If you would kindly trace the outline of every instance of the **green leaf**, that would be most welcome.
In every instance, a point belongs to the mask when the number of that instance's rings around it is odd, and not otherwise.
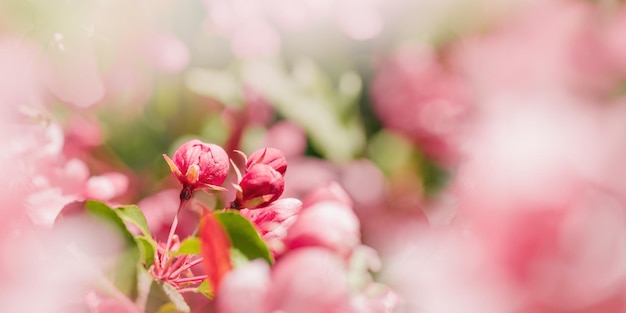
[[[85,208],[88,213],[95,217],[99,218],[112,226],[118,230],[125,240],[128,245],[134,246],[135,241],[133,236],[128,230],[126,226],[123,221],[115,211],[107,205],[101,202],[92,200],[85,202]]]
[[[126,243],[126,248],[117,258],[114,266],[107,274],[119,290],[130,297],[135,298],[137,294],[137,277],[136,268],[140,258],[140,252],[134,237],[128,230],[125,224],[115,211],[107,205],[101,202],[95,201],[88,201],[84,203],[85,211],[92,216],[108,224],[120,234]]]
[[[173,255],[194,254],[200,254],[201,240],[197,237],[189,237],[181,242],[181,244],[178,250],[173,253]]]
[[[118,207],[114,210],[123,221],[128,222],[136,226],[145,236],[150,238],[152,237],[145,217],[142,211],[135,205],[128,205],[124,206]]]
[[[312,145],[320,154],[331,161],[340,163],[352,160],[361,153],[366,146],[366,136],[361,119],[361,115],[358,104],[362,81],[356,73],[348,72],[342,76],[338,85],[334,83],[322,69],[312,59],[299,59],[294,61],[293,69],[290,74],[281,64],[265,62],[247,62],[242,64],[241,71],[242,80],[263,94],[281,115],[305,129]]]
[[[267,246],[253,225],[244,217],[235,211],[226,211],[224,212],[216,212],[215,216],[226,231],[230,239],[232,246],[232,248],[237,250],[249,260],[253,260],[259,258],[266,260],[270,264],[272,264],[274,260]]]
[[[212,288],[208,280],[204,280],[201,284],[196,290],[197,293],[200,293],[204,295],[210,299],[213,299],[214,295],[212,291]]]
[[[154,261],[154,257],[156,249],[156,242],[151,238],[143,236],[136,236],[135,239],[140,251],[141,259],[144,263],[146,268],[148,268],[152,265]]]

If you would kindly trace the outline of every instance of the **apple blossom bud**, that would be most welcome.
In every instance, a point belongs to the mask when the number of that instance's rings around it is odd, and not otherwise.
[[[183,190],[181,194],[181,199],[189,199],[194,190],[198,189],[225,190],[220,185],[223,183],[227,176],[229,168],[229,159],[227,154],[224,149],[217,145],[209,143],[205,143],[194,139],[182,144],[175,152],[171,160],[165,153],[163,156],[170,167],[171,171],[183,186]]]
[[[255,164],[246,172],[239,183],[240,191],[237,196],[237,204],[241,207],[252,209],[265,207],[280,197],[284,190],[284,179],[282,175],[271,166],[266,164]]]
[[[273,148],[265,148],[257,150],[251,154],[247,161],[246,168],[249,169],[256,164],[265,164],[270,166],[282,175],[284,175],[287,169],[287,162],[284,153],[280,150]]]

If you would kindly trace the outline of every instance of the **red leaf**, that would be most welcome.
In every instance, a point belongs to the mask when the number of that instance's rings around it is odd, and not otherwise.
[[[200,229],[201,251],[203,258],[203,262],[206,268],[209,281],[213,289],[214,295],[218,289],[220,281],[226,273],[232,269],[230,254],[230,241],[227,234],[215,217],[212,212],[206,212],[202,219]]]

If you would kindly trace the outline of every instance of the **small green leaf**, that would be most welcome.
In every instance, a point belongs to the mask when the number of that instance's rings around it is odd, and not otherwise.
[[[144,263],[146,268],[148,268],[152,265],[154,261],[154,257],[156,249],[156,242],[151,238],[143,236],[136,236],[134,241],[136,241],[140,251],[141,259]]]
[[[232,263],[234,268],[236,268],[242,266],[246,264],[250,261],[240,250],[233,248],[230,249],[231,261]]]
[[[159,309],[157,313],[183,313],[186,311],[181,311],[177,308],[175,304],[171,303],[167,303],[162,306]]]
[[[227,211],[223,212],[216,212],[214,215],[227,232],[231,242],[232,248],[237,250],[249,260],[253,260],[259,258],[266,260],[269,264],[273,264],[273,258],[267,246],[255,228],[247,219],[235,211]]]
[[[208,280],[204,280],[201,284],[195,291],[204,295],[210,299],[213,299],[214,295],[212,291],[212,288]]]
[[[142,211],[135,205],[128,205],[124,206],[118,207],[114,210],[123,221],[128,222],[134,225],[147,237],[152,237],[145,217]]]
[[[115,228],[120,231],[125,240],[127,244],[134,245],[135,242],[134,237],[128,230],[126,226],[122,220],[116,212],[111,208],[107,205],[101,202],[97,201],[86,201],[84,205],[87,212],[93,216],[105,221]]]
[[[114,267],[106,274],[109,276],[120,291],[132,298],[137,296],[136,266],[140,259],[139,249],[134,237],[128,230],[125,224],[115,211],[107,205],[101,202],[95,201],[86,201],[84,204],[85,211],[92,216],[108,224],[119,232],[124,239],[126,244],[126,249],[118,256]]]
[[[197,237],[189,237],[181,242],[181,244],[178,250],[173,253],[173,255],[194,254],[200,254],[201,240]]]

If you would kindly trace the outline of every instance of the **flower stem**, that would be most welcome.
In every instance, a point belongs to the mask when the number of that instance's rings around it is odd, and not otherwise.
[[[174,217],[174,219],[170,228],[170,231],[168,237],[166,246],[166,250],[170,251],[172,248],[172,242],[178,223],[178,216],[179,214],[188,202],[189,200],[181,197],[179,207]]]

